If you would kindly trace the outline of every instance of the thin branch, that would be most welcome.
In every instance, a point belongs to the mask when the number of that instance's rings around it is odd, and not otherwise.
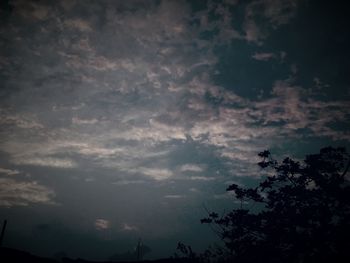
[[[209,226],[212,231],[221,239],[222,239],[222,231],[224,231],[224,229],[219,226],[220,230],[216,229],[215,228],[212,223],[209,223]],[[204,209],[208,215],[209,217],[210,213],[209,211],[206,207],[205,204],[202,204],[202,205]]]
[[[350,158],[348,162],[348,163],[344,171],[341,175],[342,180],[343,179],[348,171],[350,167]]]

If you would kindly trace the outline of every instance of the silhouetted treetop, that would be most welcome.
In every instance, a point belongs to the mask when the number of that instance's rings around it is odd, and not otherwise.
[[[263,159],[257,164],[263,169],[270,169],[269,173],[256,188],[245,188],[232,183],[226,190],[233,192],[236,199],[241,202],[241,207],[221,216],[214,212],[209,213],[207,218],[201,219],[202,223],[210,224],[223,241],[228,252],[227,258],[236,262],[344,262],[349,256],[347,251],[350,246],[350,184],[347,175],[350,163],[350,157],[345,148],[337,148],[327,147],[320,150],[318,154],[307,155],[304,161],[299,162],[288,157],[279,162],[271,157],[270,151],[264,151],[258,154]],[[252,207],[252,204],[258,204],[254,210],[245,207]]]

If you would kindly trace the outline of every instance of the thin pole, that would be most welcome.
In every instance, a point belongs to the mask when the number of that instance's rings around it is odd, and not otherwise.
[[[137,260],[140,261],[142,256],[141,245],[142,247],[141,239],[138,240],[137,251]]]
[[[4,220],[4,221],[1,233],[0,240],[0,246],[1,248],[2,244],[4,236],[7,223],[7,220]]]

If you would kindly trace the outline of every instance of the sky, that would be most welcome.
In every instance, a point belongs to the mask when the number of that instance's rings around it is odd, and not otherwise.
[[[305,154],[315,153],[326,145],[350,147],[349,30],[347,24],[348,9],[344,5],[314,0],[195,0],[191,0],[39,1],[16,0],[0,2],[0,219],[9,221],[3,245],[46,256],[62,251],[68,256],[99,260],[134,249],[139,238],[151,249],[148,258],[170,257],[176,250],[177,242],[181,241],[199,250],[218,240],[208,227],[199,223],[207,215],[206,209],[222,213],[237,206],[235,198],[224,190],[233,182],[243,186],[257,185],[263,174],[257,165],[257,153],[268,148],[278,160],[288,155],[300,161]]]

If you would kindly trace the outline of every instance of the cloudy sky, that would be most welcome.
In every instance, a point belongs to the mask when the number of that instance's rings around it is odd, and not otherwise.
[[[255,185],[262,174],[256,166],[258,152],[267,148],[278,158],[286,155],[302,158],[305,153],[315,153],[322,146],[350,146],[349,31],[346,24],[348,12],[345,7],[314,0],[221,0],[190,0],[41,1],[15,0],[1,2],[0,25],[0,220],[8,218],[8,230],[3,244],[48,256],[63,250],[68,256],[101,259],[132,249],[140,237],[152,249],[151,258],[169,256],[175,251],[177,242],[182,241],[199,249],[216,240],[214,234],[198,221],[206,215],[204,207],[221,212],[236,205],[234,198],[225,194],[225,189],[232,181],[242,185]]]

